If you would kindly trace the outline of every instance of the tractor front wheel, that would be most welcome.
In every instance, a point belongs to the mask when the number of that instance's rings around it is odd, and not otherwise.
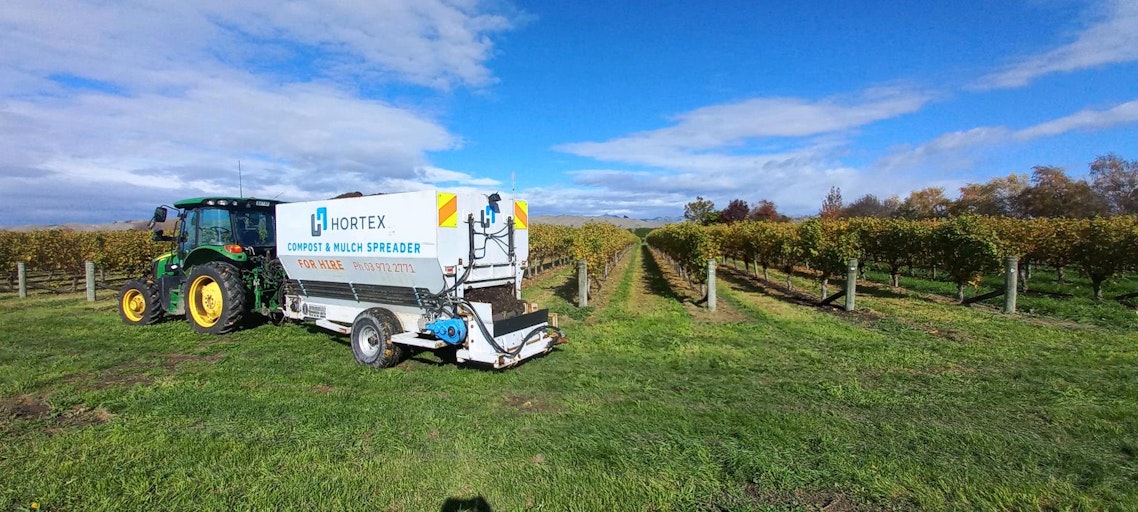
[[[239,270],[232,265],[219,261],[198,265],[192,269],[187,280],[185,298],[187,315],[190,324],[196,332],[206,334],[226,334],[236,329],[243,319],[246,307],[246,290]]]
[[[162,314],[158,288],[142,279],[131,279],[120,290],[119,296],[120,316],[124,323],[131,325],[148,325],[157,321]]]

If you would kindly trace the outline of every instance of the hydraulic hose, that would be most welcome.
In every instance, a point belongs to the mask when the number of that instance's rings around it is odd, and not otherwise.
[[[550,330],[556,331],[561,338],[565,335],[559,328],[546,325],[533,329],[523,338],[521,343],[512,351],[502,348],[488,330],[480,316],[469,301],[465,299],[460,299],[472,313],[475,319],[475,323],[482,334],[496,351],[509,357],[513,357],[520,353],[529,341],[537,334]]]

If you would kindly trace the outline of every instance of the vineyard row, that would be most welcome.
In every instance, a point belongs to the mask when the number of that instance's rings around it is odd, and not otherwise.
[[[140,275],[147,270],[152,259],[169,249],[169,244],[152,242],[148,231],[83,232],[67,230],[43,230],[27,232],[0,232],[0,268],[5,272],[14,271],[16,262],[25,262],[29,271],[56,271],[81,272],[85,261],[94,261],[99,268],[109,271],[122,271]],[[548,225],[532,225],[530,232],[530,267],[543,269],[551,265],[586,260],[589,274],[600,279],[606,277],[624,249],[640,240],[634,235],[609,223],[588,223],[580,227]]]
[[[889,269],[893,285],[897,287],[902,268],[931,268],[939,270],[957,285],[957,297],[962,300],[966,284],[978,282],[983,276],[1001,272],[1004,257],[1017,256],[1022,270],[1033,264],[1052,266],[1058,272],[1071,265],[1089,277],[1096,298],[1101,299],[1103,283],[1124,273],[1138,271],[1138,216],[1085,219],[1058,219],[1044,218],[1027,220],[998,217],[963,216],[947,220],[917,220],[863,218],[847,219],[811,219],[798,223],[752,221],[704,226],[691,223],[672,224],[651,232],[647,238],[649,244],[673,260],[695,279],[699,279],[707,260],[725,256],[753,263],[764,270],[772,268],[789,273],[797,266],[807,266],[817,272],[824,286],[830,277],[844,274],[849,258],[875,262]],[[1020,279],[1025,279],[1029,273],[1020,271]]]

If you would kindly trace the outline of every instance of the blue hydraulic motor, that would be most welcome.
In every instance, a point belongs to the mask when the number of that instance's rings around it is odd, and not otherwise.
[[[449,344],[454,345],[462,343],[465,339],[467,335],[467,327],[465,321],[454,318],[437,320],[426,325],[426,330],[431,333],[439,339]]]

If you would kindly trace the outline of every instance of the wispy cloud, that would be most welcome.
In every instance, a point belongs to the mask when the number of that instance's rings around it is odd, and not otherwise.
[[[478,178],[466,173],[441,168],[430,166],[420,166],[415,169],[416,178],[426,183],[437,184],[453,184],[475,186],[482,186],[491,187],[501,185],[500,181],[489,178]]]
[[[1100,3],[1092,22],[1074,36],[1072,41],[1049,51],[1027,57],[981,79],[973,88],[984,90],[1021,87],[1042,76],[1053,73],[1066,72],[1138,60],[1138,3],[1134,0],[1107,0]]]
[[[900,89],[873,89],[850,98],[830,98],[819,101],[810,101],[798,98],[756,98],[734,103],[708,106],[674,116],[672,126],[655,130],[640,132],[607,141],[569,143],[556,146],[555,150],[605,161],[687,170],[762,170],[795,157],[791,154],[771,154],[747,150],[744,145],[774,138],[799,138],[846,131],[874,122],[917,111],[932,98],[928,94]]]
[[[967,130],[946,133],[930,141],[915,146],[903,146],[896,148],[888,155],[875,162],[875,167],[886,171],[919,169],[933,163],[939,170],[950,170],[967,168],[973,163],[976,155],[972,150],[978,147],[991,146],[1008,141],[1012,132],[1004,126],[980,127]]]
[[[1138,99],[1103,110],[1088,109],[1066,116],[1017,130],[1002,126],[977,127],[968,130],[946,133],[930,141],[914,146],[904,146],[896,148],[888,155],[878,160],[873,167],[887,171],[902,170],[917,170],[934,165],[943,171],[969,168],[975,160],[992,148],[1008,144],[1029,142],[1036,139],[1055,136],[1078,130],[1098,130],[1138,122]]]
[[[698,194],[724,204],[731,199],[772,199],[787,211],[813,211],[821,196],[832,185],[860,191],[856,171],[842,164],[840,158],[847,150],[847,138],[862,126],[918,111],[934,97],[930,93],[901,88],[876,88],[854,94],[813,100],[781,97],[757,98],[700,108],[670,117],[671,126],[599,142],[581,142],[558,145],[553,149],[606,162],[645,167],[652,170],[595,169],[572,172],[573,186],[548,192],[547,196],[559,198],[548,206],[564,212],[567,205],[573,205],[575,214],[588,207],[604,208],[601,213],[620,214],[631,209],[647,215],[673,215]]]
[[[1138,100],[1121,104],[1106,110],[1099,110],[1087,109],[1074,114],[1039,124],[1016,132],[1015,138],[1024,141],[1042,137],[1053,136],[1076,130],[1095,130],[1104,129],[1120,125],[1138,122]]]

